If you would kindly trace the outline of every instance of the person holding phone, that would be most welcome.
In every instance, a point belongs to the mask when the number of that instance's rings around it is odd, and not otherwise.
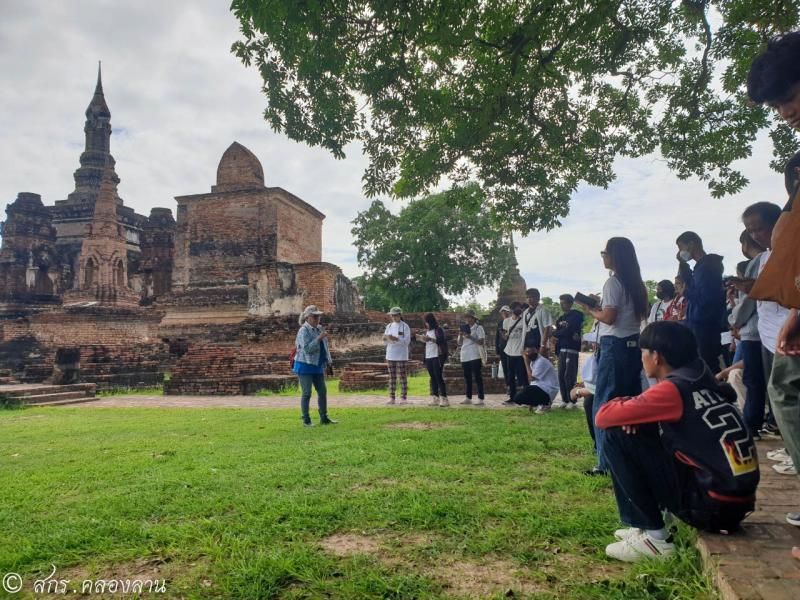
[[[407,376],[407,365],[409,357],[409,347],[411,342],[412,334],[410,327],[402,320],[402,311],[400,307],[392,307],[388,314],[392,321],[386,326],[383,338],[386,345],[386,358],[389,375],[389,394],[390,398],[387,404],[394,405],[396,401],[396,393],[398,378],[400,383],[401,391],[400,404],[406,404],[408,387]]]
[[[469,309],[464,314],[465,323],[460,326],[457,343],[460,347],[460,357],[465,383],[465,399],[460,403],[467,405],[472,404],[473,389],[472,383],[473,377],[477,387],[478,400],[474,405],[479,406],[484,406],[484,385],[482,375],[482,368],[481,347],[485,345],[485,330],[477,321],[475,310]]]
[[[309,427],[313,425],[309,413],[309,409],[312,386],[316,389],[318,398],[318,407],[321,425],[329,425],[337,423],[327,415],[327,392],[325,378],[325,368],[333,363],[328,346],[329,334],[320,324],[320,317],[323,313],[314,305],[308,305],[299,318],[300,328],[297,333],[295,341],[296,352],[294,362],[293,371],[297,374],[301,391],[301,417],[304,426]]]
[[[432,313],[427,313],[424,318],[427,329],[420,331],[421,340],[425,343],[425,364],[430,377],[431,402],[430,406],[449,407],[446,383],[443,376],[443,370],[448,358],[448,350],[445,332]]]
[[[642,365],[638,342],[641,323],[648,316],[649,306],[646,288],[644,284],[634,246],[629,239],[622,237],[609,238],[604,250],[600,253],[605,268],[613,272],[603,286],[602,301],[594,309],[582,301],[586,311],[599,322],[599,346],[597,378],[593,408],[593,420],[603,405],[613,398],[639,395],[642,390],[641,376]],[[605,474],[609,468],[604,452],[605,432],[595,426],[595,432],[598,463],[587,475]]]

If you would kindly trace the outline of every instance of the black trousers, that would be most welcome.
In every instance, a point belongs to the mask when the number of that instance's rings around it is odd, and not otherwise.
[[[714,374],[719,373],[721,369],[720,358],[722,354],[721,339],[721,333],[719,327],[699,327],[695,325],[690,325],[690,328],[694,334],[697,340],[698,352]]]
[[[430,388],[432,396],[443,397],[447,398],[446,384],[443,377],[444,361],[439,357],[433,358],[425,358],[425,365],[428,371],[430,378]]]
[[[679,462],[664,449],[656,425],[639,426],[635,434],[626,434],[620,426],[606,430],[605,448],[606,458],[612,474],[612,481],[621,521],[629,526],[644,529],[661,529],[664,525],[661,509],[667,509],[683,521],[701,530],[716,532],[723,530],[730,532],[738,530],[740,522],[754,509],[754,496],[744,497],[735,502],[723,502],[711,498],[700,485],[691,468]]]
[[[517,394],[517,384],[521,388],[525,388],[528,384],[527,372],[524,363],[524,358],[521,356],[508,356],[508,369],[509,377],[508,381],[509,389],[509,397],[513,400]]]
[[[549,406],[551,403],[550,397],[546,392],[536,385],[527,385],[517,393],[513,400],[517,404],[532,406]]]
[[[596,453],[595,430],[595,426],[593,420],[593,411],[594,395],[590,394],[584,398],[584,411],[586,419],[589,432],[593,441],[593,448]]]
[[[480,358],[474,360],[463,362],[461,363],[466,387],[466,398],[471,399],[473,394],[472,380],[474,376],[477,387],[478,399],[483,400],[484,398],[484,387],[482,375],[482,362]]]
[[[562,350],[558,356],[558,377],[562,403],[570,403],[570,392],[577,382],[578,364],[579,354]]]

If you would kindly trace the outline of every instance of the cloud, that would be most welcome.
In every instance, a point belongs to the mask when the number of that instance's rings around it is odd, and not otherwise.
[[[262,161],[267,185],[284,187],[327,214],[323,238],[323,259],[339,264],[348,276],[358,274],[349,222],[372,202],[361,191],[361,177],[367,162],[356,145],[349,146],[347,159],[339,161],[323,150],[296,143],[270,130],[263,118],[265,102],[257,69],[244,67],[230,52],[230,46],[239,36],[237,21],[220,0],[123,1],[75,0],[68,2],[32,1],[5,3],[0,24],[0,69],[5,77],[0,93],[0,162],[0,204],[10,204],[21,190],[40,193],[47,204],[66,197],[73,188],[73,176],[83,144],[84,111],[94,90],[97,60],[103,60],[103,86],[112,115],[112,147],[121,181],[119,192],[125,203],[144,215],[157,205],[174,209],[174,196],[206,192],[214,182],[218,160],[234,139],[250,148]],[[729,272],[739,259],[740,213],[748,203],[764,199],[782,203],[785,198],[781,177],[769,169],[769,141],[761,138],[752,157],[742,167],[752,184],[738,196],[713,200],[702,181],[679,181],[662,162],[651,158],[617,161],[618,180],[607,190],[584,187],[576,193],[570,213],[559,230],[542,232],[517,240],[520,268],[528,284],[538,286],[545,295],[599,290],[606,275],[598,254],[608,237],[619,234],[633,239],[646,279],[670,278],[676,270],[674,238],[683,230],[694,229],[704,238],[709,249],[724,255]],[[477,298],[490,302],[496,293],[486,289]]]

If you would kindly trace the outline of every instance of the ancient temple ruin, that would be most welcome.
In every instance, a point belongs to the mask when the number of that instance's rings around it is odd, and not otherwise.
[[[174,374],[169,392],[199,391],[230,394],[259,385],[243,381],[249,376],[285,373],[298,315],[306,304],[316,304],[337,322],[338,340],[332,348],[340,359],[363,356],[362,346],[380,329],[365,316],[357,291],[337,266],[322,261],[323,213],[283,188],[265,186],[264,169],[255,154],[235,141],[223,152],[211,192],[177,196],[177,221],[169,208],[153,208],[149,216],[140,215],[124,203],[118,192],[121,186],[111,151],[111,116],[98,70],[96,88],[85,113],[84,146],[74,178],[74,191],[48,207],[37,193],[22,192],[7,206],[0,250],[0,376],[31,382],[52,379],[58,356],[69,356],[74,377],[106,387],[160,385],[166,373]]]

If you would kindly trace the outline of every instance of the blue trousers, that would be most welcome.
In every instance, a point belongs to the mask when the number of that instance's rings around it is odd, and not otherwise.
[[[600,408],[610,400],[619,397],[640,395],[642,390],[640,375],[642,369],[641,354],[638,343],[639,334],[623,338],[611,336],[604,336],[600,338],[596,387],[592,413],[593,423]],[[598,460],[598,467],[602,470],[607,470],[608,466],[604,453],[605,431],[595,427],[595,438]]]
[[[307,423],[311,421],[309,413],[310,401],[312,390],[312,385],[316,389],[318,398],[318,405],[320,420],[325,422],[328,418],[327,411],[327,390],[324,374],[298,374],[301,391],[301,413],[303,422]]]
[[[741,341],[738,346],[741,350],[744,365],[742,381],[746,389],[746,396],[743,414],[746,423],[751,433],[756,434],[763,426],[765,414],[767,385],[762,354],[762,345],[760,341]]]

